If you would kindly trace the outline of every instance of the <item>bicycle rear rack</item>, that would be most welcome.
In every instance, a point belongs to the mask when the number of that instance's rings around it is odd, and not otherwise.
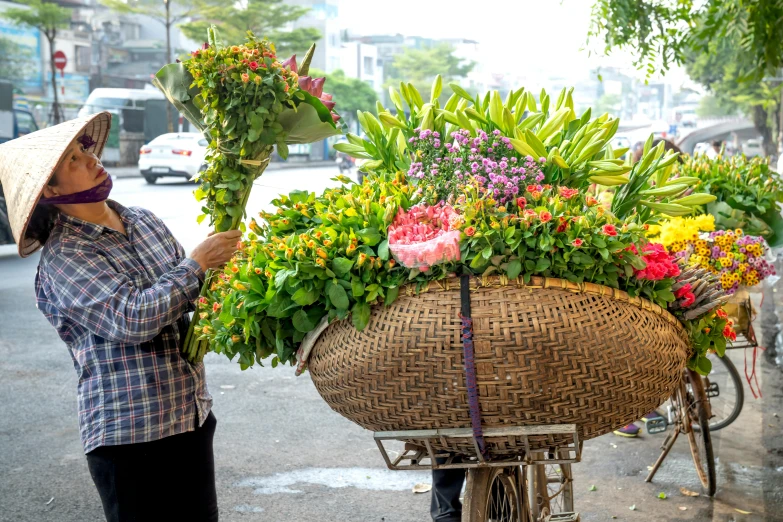
[[[576,463],[581,460],[581,446],[576,425],[571,424],[549,425],[491,428],[483,429],[483,435],[486,440],[492,437],[513,437],[520,440],[524,448],[520,455],[504,456],[486,459],[482,456],[471,428],[457,429],[414,430],[374,432],[374,438],[388,468],[392,470],[459,469],[486,467],[503,467],[517,465],[548,464],[565,464]],[[469,456],[456,456],[448,452],[434,450],[430,441],[441,441],[445,445],[448,439],[472,439],[475,452]],[[553,435],[566,436],[567,443],[544,450],[530,450],[529,436]],[[424,447],[406,444],[405,451],[392,460],[383,442],[390,440],[405,441],[410,439],[423,440]],[[438,463],[436,459],[443,459],[443,463]]]

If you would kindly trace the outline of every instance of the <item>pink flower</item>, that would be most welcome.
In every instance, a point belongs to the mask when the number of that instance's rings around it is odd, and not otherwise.
[[[568,200],[572,198],[577,195],[579,191],[576,189],[569,188],[560,186],[562,187],[558,187],[558,191],[560,196],[564,199]]]
[[[541,211],[539,215],[539,220],[543,223],[549,222],[552,218],[552,216],[550,212],[546,211]]]
[[[615,226],[610,224],[606,224],[602,227],[602,231],[605,235],[610,236],[617,236],[617,232]]]
[[[251,70],[255,71],[259,66],[259,64],[255,61],[253,61],[248,64],[248,65]]]
[[[470,226],[466,228],[464,232],[468,237],[472,237],[475,233],[476,231],[475,227],[471,226]]]
[[[241,76],[242,82],[245,83],[249,82],[250,78],[248,74],[244,73]]]
[[[575,238],[571,243],[574,247],[579,248],[583,245],[583,240],[579,238]]]
[[[282,67],[287,68],[293,72],[298,72],[298,69],[296,61],[296,55],[294,54],[288,59],[282,63]]]
[[[332,113],[332,118],[335,122],[341,117],[333,112],[336,103],[332,100],[332,95],[323,93],[323,89],[325,78],[312,78],[308,76],[299,76],[298,81],[299,87],[313,96],[319,99]]]

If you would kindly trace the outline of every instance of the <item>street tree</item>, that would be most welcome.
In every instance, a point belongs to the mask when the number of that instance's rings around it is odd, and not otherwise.
[[[30,50],[8,38],[0,37],[0,78],[12,80],[19,80],[27,78],[34,70],[32,60],[32,54]]]
[[[747,113],[764,139],[766,154],[773,154],[776,150],[772,137],[773,114],[783,143],[783,124],[780,113],[780,81],[769,82],[767,78],[778,76],[783,63],[783,0],[596,0],[593,6],[592,21],[589,38],[603,38],[606,54],[616,49],[631,51],[638,67],[645,68],[649,78],[660,66],[664,71],[675,65],[685,65],[691,78],[708,88],[724,105],[734,103]]]
[[[166,34],[166,63],[173,63],[171,44],[171,31],[173,27],[196,15],[198,8],[193,0],[100,0],[102,4],[120,13],[145,15],[159,22],[164,26]],[[173,118],[171,104],[166,104],[168,127],[169,132],[173,132]],[[200,38],[204,37],[206,30]]]
[[[310,10],[306,7],[288,4],[282,0],[249,0],[239,3],[227,3],[222,0],[192,0],[199,17],[181,25],[181,29],[187,37],[200,42],[206,37],[209,25],[216,25],[219,29],[222,40],[226,42],[244,42],[247,31],[252,31],[256,36],[267,38],[275,44],[277,55],[283,57],[295,53],[303,53],[315,42],[321,38],[320,32],[313,28],[300,28],[290,29],[289,25],[302,17]]]
[[[739,107],[733,102],[724,100],[713,94],[709,94],[700,98],[698,107],[696,109],[696,114],[702,118],[717,118],[737,115],[739,111]]]
[[[747,77],[759,80],[783,67],[783,22],[783,2],[776,0],[596,0],[593,7],[590,37],[603,38],[606,53],[616,49],[628,49],[635,57],[637,66],[646,68],[649,77],[660,67],[665,70],[674,65],[683,64],[688,53],[694,51],[708,52],[711,43],[718,39],[731,39],[753,63],[746,71]]]
[[[752,121],[763,140],[765,155],[772,155],[776,153],[776,146],[772,131],[780,123],[780,85],[765,81],[752,81],[747,79],[755,65],[746,51],[731,38],[713,40],[708,47],[707,52],[692,50],[687,53],[685,62],[686,70],[693,80],[705,86],[713,95],[721,106],[727,108],[734,106],[746,114]]]
[[[49,56],[52,90],[53,88],[53,103],[52,107],[53,123],[58,125],[62,120],[62,112],[59,105],[58,91],[56,83],[56,71],[54,59],[57,30],[70,27],[71,10],[52,3],[39,0],[21,0],[21,2],[29,7],[28,9],[20,8],[9,8],[3,12],[3,17],[17,24],[37,28],[46,37],[49,47]]]
[[[432,47],[423,49],[405,48],[404,52],[395,56],[392,63],[385,72],[387,79],[386,85],[391,86],[398,89],[400,81],[413,84],[420,92],[428,95],[433,81],[439,73],[442,77],[444,85],[452,81],[457,81],[467,76],[476,64],[472,62],[466,62],[454,55],[454,48],[445,42]]]

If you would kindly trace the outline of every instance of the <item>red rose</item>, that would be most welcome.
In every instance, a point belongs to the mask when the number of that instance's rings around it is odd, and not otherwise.
[[[583,245],[583,240],[579,238],[575,238],[571,243],[574,247],[579,248]]]
[[[539,213],[539,218],[542,223],[544,223],[549,222],[552,218],[552,216],[550,212],[546,211],[541,211],[540,215]]]
[[[520,210],[524,209],[527,203],[526,198],[522,197],[518,197],[520,198],[517,198],[516,202]]]
[[[617,232],[615,226],[610,224],[606,224],[602,227],[602,231],[605,235],[610,236],[617,236]]]
[[[255,71],[259,66],[259,64],[255,61],[253,61],[248,64],[248,65],[251,70]]]
[[[466,235],[470,237],[474,235],[476,231],[474,226],[468,226],[464,231]]]

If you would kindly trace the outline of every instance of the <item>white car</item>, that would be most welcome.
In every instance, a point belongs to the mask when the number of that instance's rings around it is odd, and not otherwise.
[[[749,139],[742,144],[742,151],[744,155],[748,157],[763,156],[764,154],[762,142],[760,139]]]
[[[201,133],[167,133],[159,136],[141,148],[138,165],[140,172],[148,183],[153,184],[161,177],[179,177],[190,180],[206,167],[205,160],[206,147],[208,143]]]

